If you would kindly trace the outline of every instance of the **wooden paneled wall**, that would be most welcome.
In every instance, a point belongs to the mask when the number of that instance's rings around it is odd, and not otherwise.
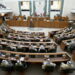
[[[54,20],[59,20],[68,21],[69,19],[67,16],[63,17],[65,16],[61,17],[63,16],[54,16]]]
[[[28,26],[27,21],[15,20],[7,20],[6,23],[10,26],[23,26],[28,27],[27,24]]]
[[[28,17],[28,19],[27,20],[23,20],[23,16],[22,18],[21,16],[22,19],[21,20],[17,20],[16,21],[15,16],[13,20],[7,20],[6,23],[10,26],[18,26],[31,27],[38,27],[51,28],[61,28],[68,27],[68,21],[67,20],[63,21],[56,20],[52,21],[51,22],[49,17]]]
[[[46,20],[48,21],[33,21],[34,27],[39,27],[52,28],[61,28],[68,27],[68,22],[66,21],[52,21]]]

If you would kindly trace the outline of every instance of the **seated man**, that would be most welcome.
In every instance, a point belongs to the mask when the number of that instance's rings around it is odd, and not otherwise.
[[[68,27],[70,28],[66,28],[65,31],[66,32],[71,32],[72,31],[72,27]]]
[[[2,49],[6,49],[6,47],[8,43],[5,41],[3,40],[1,41]]]
[[[48,49],[47,52],[56,52],[57,48],[56,44],[51,44]]]
[[[8,71],[9,72],[13,71],[13,65],[11,61],[9,60],[2,60],[1,65],[1,69],[4,71]]]
[[[24,72],[27,67],[27,65],[24,61],[24,64],[22,61],[18,60],[17,61],[15,64],[15,70],[20,72],[21,71],[22,72],[23,70]]]
[[[29,49],[30,52],[37,52],[37,50],[36,46],[32,45],[31,45]]]
[[[44,45],[40,45],[39,49],[39,53],[40,51],[41,53],[46,52],[45,46]]]
[[[27,42],[31,41],[29,40],[31,39],[27,36],[25,36],[23,40]]]
[[[16,51],[16,49],[17,49],[15,44],[11,43],[7,46],[7,49],[10,51]]]
[[[45,59],[44,63],[43,61],[42,69],[46,72],[51,72],[55,69],[56,65],[56,64],[51,62],[50,59]]]
[[[68,46],[67,51],[71,53],[75,50],[75,43],[72,43]]]
[[[21,38],[18,34],[17,39],[19,41],[21,41]]]
[[[50,38],[49,37],[45,37],[43,41],[48,42],[50,42]]]
[[[33,40],[33,42],[39,42],[40,40],[36,35]]]
[[[61,72],[66,74],[71,73],[75,70],[75,68],[72,62],[70,61],[66,62],[68,63],[61,63],[60,68],[60,70]]]
[[[17,51],[22,52],[24,52],[24,45],[23,45],[19,43],[18,43],[17,47]]]
[[[7,38],[10,39],[13,37],[11,34],[8,34]]]

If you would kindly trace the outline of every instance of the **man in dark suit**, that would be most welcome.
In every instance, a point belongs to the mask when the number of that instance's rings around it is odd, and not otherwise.
[[[68,48],[68,52],[72,53],[75,49],[75,43],[73,43],[69,45]]]

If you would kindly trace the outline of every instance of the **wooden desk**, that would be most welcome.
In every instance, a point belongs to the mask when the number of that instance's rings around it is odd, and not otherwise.
[[[73,39],[63,40],[60,45],[60,46],[62,49],[62,50],[66,51],[66,49],[70,44],[74,42],[75,38],[71,38]],[[67,41],[71,40],[69,41],[72,41],[68,43]]]
[[[65,29],[67,28],[62,28],[60,30],[49,32],[49,37],[52,37],[53,39],[54,35],[58,35],[60,32],[60,36],[63,32],[64,30]],[[75,33],[75,30],[73,30],[69,32],[64,33],[66,34],[69,33],[67,34],[71,33]]]
[[[54,35],[53,39],[57,43],[60,44],[64,40],[72,39],[75,38],[75,36],[74,35],[71,37],[71,36],[68,36],[69,34],[75,34],[75,30],[72,30],[71,32],[64,33],[64,36],[60,37],[61,34]],[[65,36],[65,37],[64,37]],[[68,36],[68,37],[67,36]]]
[[[25,62],[36,63],[43,63],[43,62],[45,58],[30,58],[26,60],[24,60]],[[69,61],[69,59],[65,59],[62,57],[59,57],[55,58],[50,58],[51,61],[56,63],[57,62],[62,62]],[[6,58],[2,56],[0,56],[0,59],[7,60],[16,61],[18,60],[14,58],[16,57],[12,57]]]
[[[63,62],[71,60],[70,59],[69,55],[67,55],[69,54],[65,52],[59,53],[25,53],[19,52],[7,51],[0,50],[0,52],[5,53],[7,53],[19,55],[36,55],[34,56],[40,55],[38,56],[43,55],[43,56],[46,55],[56,55],[54,56],[58,55],[62,55],[64,54],[68,57],[66,58],[62,57],[58,57],[50,58],[52,62]],[[30,58],[30,57],[26,60],[25,58],[24,60],[25,62],[38,63],[42,63],[44,61],[45,57],[41,58],[36,57],[34,58]],[[0,56],[0,59],[7,59],[11,60],[16,61],[15,57],[11,58],[12,57],[7,58]],[[13,58],[14,58],[14,59],[13,60]]]
[[[28,45],[28,43],[32,44],[36,43],[39,44],[43,44],[41,43],[47,44],[47,43],[51,44],[53,42],[42,42],[44,41],[36,42],[30,42],[18,41],[6,39],[0,38],[0,40],[9,41],[10,42],[21,43],[27,43]]]
[[[29,52],[30,45],[34,45],[34,46],[37,50],[37,54],[39,52],[39,48],[41,45],[42,43],[44,45],[46,52],[47,50],[52,51],[52,50],[51,48],[50,50],[50,45],[51,47],[53,43],[54,48],[53,49],[55,51],[57,50],[55,48],[57,48],[57,45],[55,43],[49,42],[29,42],[17,41],[13,40],[3,39],[1,38],[0,40],[5,41],[5,43],[0,43],[0,45],[7,47],[6,49],[9,47],[13,47],[17,48],[19,45],[20,43],[21,47],[21,51],[20,49],[21,53],[23,51],[25,51],[26,47]],[[15,50],[19,51],[18,49]],[[9,43],[8,44],[8,42],[9,42]]]
[[[26,33],[18,31],[14,33],[10,33],[8,34],[14,35],[27,36],[33,37],[36,36],[41,37],[45,37],[45,36],[44,32],[36,32],[28,33],[24,32]]]

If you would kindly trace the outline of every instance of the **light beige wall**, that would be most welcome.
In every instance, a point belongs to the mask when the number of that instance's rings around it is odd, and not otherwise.
[[[63,12],[62,16],[67,16],[71,19],[74,19],[75,21],[75,14],[72,14],[71,11],[73,9],[75,9],[75,0],[64,0]],[[12,9],[15,15],[19,15],[19,10],[18,1],[20,0],[0,0],[1,2],[0,3],[3,1],[6,6]]]
[[[4,0],[5,5],[9,8],[12,9],[12,10],[15,15],[19,15],[19,9],[18,0]]]
[[[64,1],[63,14],[61,15],[66,16],[67,16],[71,19],[74,19],[75,21],[75,14],[72,14],[71,11],[73,9],[75,9],[75,0],[64,0]]]

